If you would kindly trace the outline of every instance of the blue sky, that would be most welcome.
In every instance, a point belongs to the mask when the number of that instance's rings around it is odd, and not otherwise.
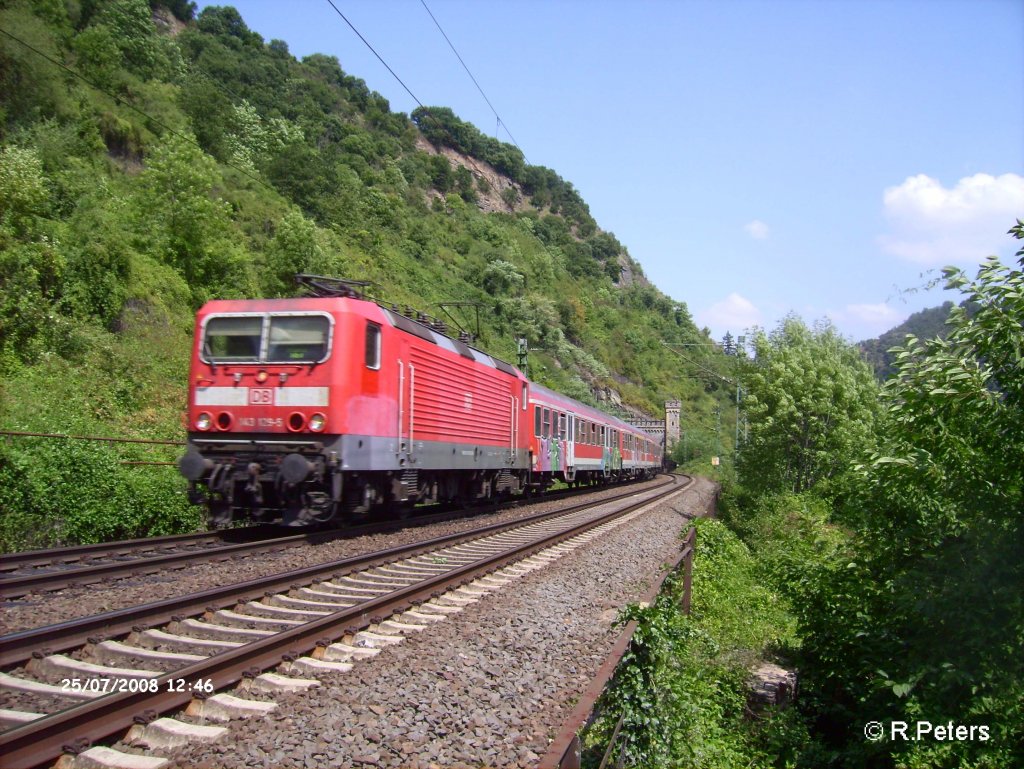
[[[710,327],[715,338],[756,324],[769,329],[790,310],[810,322],[827,316],[852,340],[871,337],[899,323],[912,312],[956,296],[922,289],[945,263],[973,269],[989,253],[1010,263],[1017,242],[1003,233],[1024,213],[1024,6],[1021,0],[773,0],[425,0],[531,164],[550,166],[580,191],[601,228],[613,232],[660,290],[687,304],[698,325]],[[424,105],[450,107],[485,132],[511,141],[418,0],[333,0]],[[240,0],[232,4],[264,39],[282,39],[298,58],[316,52],[336,55],[343,68],[389,99],[392,109],[409,113],[417,104],[324,0]]]

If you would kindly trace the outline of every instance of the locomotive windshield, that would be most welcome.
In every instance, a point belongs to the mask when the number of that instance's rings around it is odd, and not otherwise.
[[[201,358],[211,363],[317,363],[325,360],[329,353],[330,341],[330,318],[324,315],[282,314],[259,315],[226,315],[210,317],[205,325]]]
[[[279,317],[271,316],[269,320],[269,341],[266,358],[268,362],[287,363],[285,362],[320,361],[326,357],[328,345],[329,323],[325,316],[289,316]]]

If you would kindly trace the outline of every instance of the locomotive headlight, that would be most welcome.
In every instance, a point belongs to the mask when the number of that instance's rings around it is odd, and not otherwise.
[[[196,428],[201,431],[205,431],[209,430],[212,424],[212,416],[208,413],[204,412],[199,414],[196,420]]]
[[[316,432],[320,432],[324,430],[326,422],[326,418],[323,414],[317,413],[310,418],[308,425],[310,430]]]

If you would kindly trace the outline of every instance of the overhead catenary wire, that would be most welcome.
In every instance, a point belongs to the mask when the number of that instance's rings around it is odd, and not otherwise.
[[[421,107],[426,109],[425,105],[421,102],[404,82],[352,23],[335,4],[332,0],[325,0],[352,30],[364,44],[376,57],[416,103]]]
[[[507,125],[502,119],[481,86],[428,6],[424,0],[419,0],[424,8],[440,32],[458,60],[495,116],[498,127],[504,127],[514,146],[522,153],[523,151],[515,139]]]

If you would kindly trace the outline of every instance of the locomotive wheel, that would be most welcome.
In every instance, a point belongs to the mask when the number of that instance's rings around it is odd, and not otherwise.
[[[230,526],[232,521],[232,509],[224,499],[211,499],[207,500],[207,508],[208,526],[213,529],[226,528]]]

